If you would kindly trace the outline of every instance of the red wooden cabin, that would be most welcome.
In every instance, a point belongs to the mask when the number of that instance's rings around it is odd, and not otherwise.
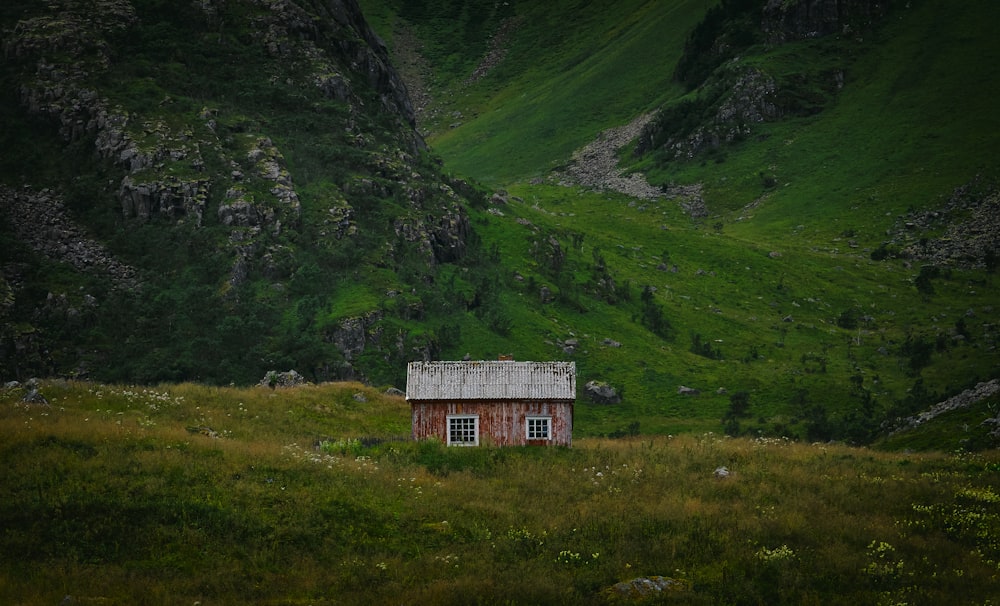
[[[486,443],[500,446],[521,445],[571,445],[576,384],[575,362],[518,362],[510,360],[494,361],[460,361],[412,362],[408,365],[406,397],[411,407],[413,439],[436,438],[449,445],[472,446]]]

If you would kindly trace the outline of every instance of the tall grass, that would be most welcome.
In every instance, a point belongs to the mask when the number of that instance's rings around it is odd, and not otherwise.
[[[160,386],[143,394],[130,388],[80,383],[42,385],[50,406],[21,404],[22,389],[6,389],[0,400],[0,522],[0,602],[50,605],[71,594],[79,603],[138,604],[253,603],[286,604],[438,603],[591,604],[614,602],[613,584],[641,577],[664,576],[679,581],[669,599],[688,604],[986,603],[997,594],[1000,556],[1000,458],[995,454],[888,454],[836,445],[725,438],[711,433],[672,437],[577,440],[572,449],[449,449],[433,442],[388,442],[342,450],[314,448],[314,441],[397,435],[408,421],[404,402],[354,385],[311,386],[283,391]],[[216,438],[189,428],[211,426]]]

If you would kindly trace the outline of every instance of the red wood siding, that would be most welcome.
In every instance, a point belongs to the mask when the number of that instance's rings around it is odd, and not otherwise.
[[[528,445],[525,417],[530,416],[551,416],[550,441],[531,440],[531,444],[572,445],[573,401],[565,400],[426,400],[411,402],[412,432],[415,439],[436,438],[447,444],[447,415],[478,415],[480,443],[501,446]]]

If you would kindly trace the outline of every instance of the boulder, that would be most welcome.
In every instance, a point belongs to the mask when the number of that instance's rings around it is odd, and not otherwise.
[[[682,395],[691,396],[695,396],[700,394],[700,390],[682,385],[678,387],[677,394]]]
[[[606,383],[592,380],[586,383],[585,388],[585,392],[592,401],[599,404],[617,404],[621,402],[621,397],[614,388]]]
[[[21,401],[27,404],[34,404],[48,406],[49,404],[48,400],[40,393],[38,380],[34,378],[27,380],[24,386],[26,390],[25,394],[21,399]]]
[[[279,388],[287,388],[302,385],[305,383],[304,377],[293,369],[286,372],[271,371],[267,372],[259,385],[269,387],[272,389]]]
[[[552,292],[547,286],[542,286],[539,290],[539,295],[540,301],[544,304],[551,303],[554,299]]]

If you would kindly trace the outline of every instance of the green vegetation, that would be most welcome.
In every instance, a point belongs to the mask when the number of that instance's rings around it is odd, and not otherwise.
[[[523,604],[616,604],[613,584],[643,577],[664,576],[678,581],[662,599],[681,604],[987,603],[1000,591],[997,576],[1000,553],[1000,459],[995,453],[890,454],[848,447],[694,433],[673,437],[577,440],[573,448],[449,449],[433,442],[394,441],[409,431],[406,402],[360,384],[329,384],[288,389],[218,388],[186,384],[145,387],[54,381],[39,385],[49,404],[23,404],[24,388],[0,392],[0,527],[0,602],[29,605],[57,603],[68,595],[77,603],[160,603],[367,604],[405,598],[415,603]]]
[[[576,437],[703,432],[869,443],[882,437],[880,427],[996,375],[996,253],[968,266],[912,258],[890,235],[903,231],[917,243],[948,236],[944,225],[907,227],[915,213],[934,211],[955,197],[994,204],[1000,175],[988,160],[1000,151],[992,102],[998,81],[980,67],[1000,58],[990,27],[999,4],[925,0],[894,8],[884,22],[861,33],[767,45],[750,28],[760,2],[642,1],[619,3],[365,0],[364,9],[394,53],[417,52],[425,62],[430,100],[418,125],[431,147],[422,151],[337,41],[341,33],[316,2],[295,4],[323,27],[287,39],[259,25],[277,17],[263,5],[227,1],[213,17],[197,6],[134,0],[137,23],[111,31],[84,56],[109,48],[106,70],[95,69],[83,82],[132,116],[128,131],[143,150],[164,141],[200,158],[198,169],[185,156],[136,177],[211,178],[202,224],[161,215],[144,224],[124,218],[118,193],[123,171],[95,157],[92,137],[64,143],[53,120],[26,113],[16,92],[37,63],[13,56],[0,70],[3,147],[24,151],[0,159],[2,183],[62,191],[70,217],[121,261],[136,267],[144,287],[128,293],[30,249],[5,216],[0,223],[0,371],[5,377],[60,376],[143,384],[196,381],[211,385],[253,385],[269,370],[295,369],[316,382],[357,377],[369,384],[402,386],[407,360],[464,357],[575,360],[582,380],[611,384],[623,396],[620,405],[598,404],[580,394]],[[619,151],[621,163],[663,186],[699,190],[707,216],[689,216],[676,199],[645,200],[557,184],[573,152],[603,131],[654,110],[661,112],[641,140]],[[779,113],[730,141],[681,159],[661,144],[704,127],[746,68],[774,79]],[[280,229],[231,228],[219,217],[230,187],[283,218]],[[263,153],[294,183],[302,213],[296,218],[278,203],[248,155]],[[715,36],[731,41],[741,52],[677,67]],[[357,98],[325,92],[313,81],[316,60],[339,75]],[[14,2],[0,11],[5,27],[45,11],[32,2]],[[477,79],[471,77],[503,28],[505,53]],[[462,246],[448,248],[447,235],[462,232]],[[746,393],[734,415],[732,396]]]
[[[22,385],[0,389],[0,602],[106,604],[353,604],[390,603],[599,604],[625,601],[611,587],[638,578],[667,577],[672,590],[647,601],[687,604],[990,604],[1000,592],[1000,458],[992,423],[1000,404],[997,395],[898,433],[898,422],[997,373],[997,250],[960,263],[915,256],[902,239],[924,249],[998,197],[1000,47],[994,40],[1000,2],[920,0],[894,6],[885,21],[864,31],[768,46],[755,28],[761,1],[362,0],[366,13],[398,58],[405,54],[429,95],[418,125],[433,151],[423,150],[376,90],[354,34],[338,28],[324,3],[175,3],[159,0],[101,3],[13,0],[0,7],[7,56],[0,71],[0,186],[58,192],[73,223],[138,272],[141,289],[122,289],[31,248],[8,213],[0,211],[0,372],[5,380],[39,375],[46,403],[27,403]],[[500,352],[524,360],[575,360],[580,388],[572,449],[461,449],[410,440],[408,406],[383,388],[402,387],[409,359],[493,358]],[[139,151],[163,151],[157,162],[134,175],[137,182],[211,180],[201,223],[164,212],[145,223],[125,217],[118,195],[125,169],[95,156],[93,132],[65,141],[53,113],[28,114],[18,90],[78,57],[85,70],[61,72],[60,86],[92,89],[124,116]],[[643,136],[619,151],[621,165],[670,190],[696,191],[707,214],[691,216],[674,197],[648,201],[558,183],[574,152],[602,132],[659,110]],[[707,128],[747,72],[774,80],[776,113],[723,141],[677,156],[669,146]],[[282,222],[234,228],[221,218],[230,187]],[[278,201],[256,158],[264,158],[293,183],[301,206],[298,218]],[[269,371],[294,368],[316,383],[291,389],[249,388]],[[622,402],[590,402],[581,389],[589,380],[614,387]],[[922,221],[957,200],[968,204],[944,220]],[[477,73],[502,29],[502,54]],[[55,21],[15,25],[57,10]],[[115,19],[128,3],[139,19]]]
[[[445,159],[448,170],[497,186],[544,175],[563,164],[573,151],[590,141],[602,128],[623,123],[684,89],[672,80],[672,67],[680,57],[686,35],[712,3],[705,0],[685,0],[668,3],[631,0],[614,4],[569,2],[512,2],[518,21],[503,61],[474,84],[468,84],[464,77],[441,81],[432,92],[439,101],[421,128],[429,131],[432,148]],[[431,41],[447,37],[447,31],[434,30],[426,35]],[[437,69],[434,54],[429,59]]]
[[[1000,151],[995,112],[987,108],[999,79],[981,73],[981,59],[998,53],[983,17],[998,8],[984,1],[961,7],[928,1],[894,9],[884,23],[854,36],[834,36],[765,46],[754,28],[761,2],[726,2],[714,7],[696,3],[638,3],[624,11],[565,2],[510,4],[523,21],[511,35],[506,57],[480,81],[441,77],[432,88],[433,101],[420,126],[449,169],[506,190],[508,203],[473,211],[473,226],[505,268],[504,314],[512,321],[503,333],[465,340],[479,330],[464,325],[461,342],[441,350],[444,357],[515,352],[519,359],[567,357],[563,343],[575,340],[573,354],[583,377],[622,386],[625,396],[619,407],[580,403],[578,434],[611,436],[638,421],[644,433],[720,430],[733,393],[747,392],[751,403],[738,424],[740,433],[870,442],[883,424],[995,375],[995,339],[988,316],[998,300],[994,268],[943,268],[900,257],[885,238],[915,211],[936,208],[977,178],[995,184],[999,176],[976,149]],[[698,185],[709,216],[691,219],[672,198],[653,202],[552,184],[551,169],[566,167],[571,153],[598,134],[654,107],[662,112],[649,131],[653,142],[620,150],[622,163],[661,185]],[[736,78],[751,67],[774,79],[781,118],[753,124],[751,134],[682,160],[656,149],[657,138],[689,134],[714,116]],[[413,22],[427,48],[448,35],[428,22],[392,10],[391,4],[368,0],[364,9],[394,15],[385,37]],[[675,73],[671,67],[720,35],[739,57],[703,57]],[[620,95],[623,109],[601,97],[606,85]],[[676,393],[681,384],[701,391],[694,397]],[[934,72],[933,82],[914,71],[917,64]],[[442,59],[429,50],[425,57],[434,68]],[[971,322],[974,340],[959,337]],[[946,20],[947,33],[933,25]],[[547,16],[560,15],[558,28]]]

